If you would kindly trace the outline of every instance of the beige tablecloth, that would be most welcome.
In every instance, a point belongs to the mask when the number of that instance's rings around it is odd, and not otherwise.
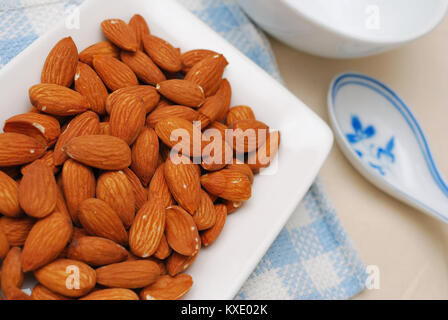
[[[448,227],[428,216],[390,197],[366,181],[346,160],[336,144],[321,172],[322,178],[345,227],[366,265],[377,265],[380,272],[380,288],[375,290],[366,290],[355,298],[360,299],[448,299]],[[433,32],[422,38],[397,50],[373,57],[351,60],[334,60],[315,57],[295,50],[271,39],[272,45],[277,58],[280,70],[288,88],[324,119],[328,121],[326,98],[330,81],[336,74],[346,71],[358,71],[375,77],[389,85],[397,91],[414,111],[425,131],[442,174],[448,178],[448,16]]]

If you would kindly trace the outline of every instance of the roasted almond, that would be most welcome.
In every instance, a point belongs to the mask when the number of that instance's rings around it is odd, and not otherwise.
[[[226,124],[229,126],[236,122],[240,120],[256,120],[255,115],[253,111],[249,106],[241,105],[239,106],[235,106],[230,109],[227,114],[226,120]]]
[[[207,193],[201,189],[200,196],[200,201],[199,205],[197,209],[193,215],[193,219],[199,231],[205,230],[211,228],[215,224],[216,220],[216,214],[214,205],[212,201]]]
[[[166,235],[169,246],[175,251],[182,255],[191,256],[196,255],[200,248],[198,231],[194,221],[190,214],[177,205],[166,209]]]
[[[94,68],[97,73],[103,81],[108,88],[113,91],[126,87],[130,86],[139,85],[138,80],[136,76],[132,70],[125,64],[114,57],[103,55],[94,56],[93,63]]]
[[[190,81],[178,79],[173,79],[157,83],[156,90],[157,88],[158,92],[166,98],[178,104],[195,108],[199,108],[203,104],[205,100],[204,92],[201,86],[197,84]]]
[[[4,166],[7,167],[11,166],[27,164],[39,158],[45,153],[46,149],[44,145],[40,143],[36,140],[28,136],[22,134],[14,133],[0,133],[0,166]]]
[[[227,214],[227,210],[226,206],[222,204],[217,204],[219,205],[215,205],[216,217],[216,222],[213,227],[201,232],[201,240],[202,244],[206,247],[210,245],[214,242],[215,242],[221,233],[224,227],[226,220]]]
[[[46,59],[41,76],[41,82],[55,84],[62,86],[69,87],[72,85],[78,61],[78,49],[70,36],[59,41],[50,52]]]
[[[150,30],[146,21],[141,15],[137,14],[135,14],[130,20],[128,24],[133,30],[136,36],[137,42],[139,46],[139,49],[142,50],[143,48],[143,44],[142,39],[143,35],[148,35],[150,34]]]
[[[191,81],[197,84],[203,88],[206,97],[213,95],[216,93],[221,83],[224,70],[228,63],[224,56],[220,54],[216,54],[218,55],[209,56],[199,62],[193,66],[189,72],[185,75],[185,80]]]
[[[164,169],[165,165],[163,162],[156,170],[153,176],[149,186],[148,195],[148,199],[151,201],[159,201],[166,207],[170,206],[175,203],[171,194],[165,179]]]
[[[227,200],[238,201],[247,201],[251,196],[251,184],[246,174],[240,172],[235,170],[224,169],[222,170],[204,175],[201,178],[201,183],[204,188],[210,193],[217,196]]]
[[[101,28],[103,32],[107,39],[123,50],[135,52],[139,46],[135,33],[131,27],[127,23],[120,19],[110,19],[104,20],[101,24]]]
[[[173,72],[179,72],[182,68],[182,64],[180,52],[176,49],[169,43],[162,39],[152,35],[144,35],[142,39],[145,51],[154,62],[161,68],[166,71]]]
[[[135,292],[131,290],[127,289],[119,288],[112,288],[108,289],[103,289],[95,291],[81,298],[80,300],[92,300],[99,301],[106,300],[104,301],[124,300],[122,301],[129,300],[139,300],[139,298]]]
[[[100,42],[90,46],[84,50],[79,54],[79,60],[84,63],[89,64],[87,65],[93,66],[93,57],[96,55],[105,55],[110,56],[115,58],[119,58],[120,52],[120,50],[114,45],[108,41],[104,41]]]
[[[140,296],[142,300],[178,300],[185,296],[193,285],[193,281],[190,275],[184,274],[180,274],[174,277],[166,275],[159,277],[154,283],[149,286],[145,288],[140,292]]]
[[[156,107],[160,100],[160,96],[155,88],[151,86],[145,85],[136,85],[138,86],[133,86],[122,88],[111,93],[106,101],[106,111],[110,114],[113,108],[113,106],[120,102],[120,100],[125,99],[125,95],[133,95],[137,96],[142,99],[145,111],[148,113],[152,111]]]
[[[122,51],[120,56],[122,61],[129,66],[136,75],[143,83],[150,84],[154,85],[158,83],[166,80],[166,77],[156,64],[142,51],[138,50],[137,52],[130,52]]]
[[[11,218],[4,216],[0,218],[0,229],[2,229],[6,236],[9,244],[12,246],[20,246],[24,245],[29,233],[33,226],[36,220],[28,217],[20,218]]]
[[[133,171],[140,179],[143,185],[147,186],[151,180],[152,177],[157,167],[158,158],[159,150],[159,142],[158,137],[154,130],[150,128],[144,128],[141,132],[137,139],[132,147],[132,163],[131,167]]]
[[[131,163],[131,151],[127,143],[123,140],[116,137],[104,135],[87,135],[73,138],[65,145],[63,149],[69,157],[87,165],[97,168],[107,170],[120,170],[128,167]]]
[[[127,168],[126,168],[122,170],[126,176],[131,184],[133,191],[134,191],[135,201],[136,210],[138,211],[146,202],[148,197],[147,191],[142,185],[140,180],[131,169]]]
[[[20,217],[23,213],[21,207],[20,209],[19,200],[18,183],[6,174],[0,170],[0,190],[3,190],[0,194],[0,213],[4,215],[9,217],[14,218]]]
[[[199,117],[198,112],[191,108],[184,106],[173,106],[169,105],[167,106],[158,107],[154,111],[150,113],[146,120],[147,126],[154,128],[158,122],[164,119],[171,118],[181,118],[186,120],[190,122],[196,121]]]
[[[181,55],[182,65],[182,71],[186,73],[195,65],[199,62],[208,57],[217,55],[217,53],[213,51],[204,49],[197,49],[195,50],[191,50],[186,52]]]

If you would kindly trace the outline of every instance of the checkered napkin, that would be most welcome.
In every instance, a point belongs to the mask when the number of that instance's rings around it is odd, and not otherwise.
[[[339,221],[337,214],[331,205],[321,183],[317,181],[311,188],[265,256],[237,295],[235,299],[343,299],[351,297],[363,290],[366,276],[365,268]],[[55,19],[68,15],[72,7],[80,4],[82,0],[59,1],[55,0],[1,0],[0,5],[0,67],[4,65],[51,27]],[[282,81],[268,42],[261,32],[252,24],[232,0],[178,0],[195,14],[223,36],[246,55],[280,81]]]

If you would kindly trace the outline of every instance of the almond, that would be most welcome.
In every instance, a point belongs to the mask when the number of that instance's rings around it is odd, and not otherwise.
[[[155,262],[146,260],[139,260],[137,261],[128,261],[109,265],[100,268],[96,270],[98,284],[108,287],[123,288],[133,289],[145,287],[156,281],[160,274],[160,268]]]
[[[18,189],[19,187],[17,182],[11,178],[6,174],[0,170],[0,190],[3,190],[0,194],[0,213],[4,215],[12,218],[16,218],[21,216],[23,212],[22,211],[19,204],[19,196]]]
[[[234,159],[234,163],[227,165],[226,168],[231,170],[235,170],[247,175],[248,178],[251,184],[253,184],[254,179],[254,175],[250,167],[246,164],[236,159]]]
[[[142,185],[140,180],[131,169],[127,168],[126,168],[122,170],[126,176],[131,184],[132,188],[134,192],[135,200],[135,204],[136,210],[140,210],[140,208],[146,203],[148,196],[147,191]]]
[[[135,292],[131,290],[127,289],[119,288],[113,288],[109,289],[104,289],[95,291],[81,298],[80,300],[94,300],[99,301],[103,300],[108,301],[121,300],[125,301],[126,300],[139,300],[139,298]]]
[[[11,295],[13,291],[12,288],[20,289],[22,287],[24,280],[24,274],[22,270],[21,265],[22,254],[21,249],[17,247],[12,247],[9,251],[4,260],[2,264],[1,281],[1,289],[5,296],[8,300],[13,298]]]
[[[89,64],[87,65],[93,66],[93,57],[96,55],[105,55],[110,56],[115,58],[119,58],[120,52],[120,50],[114,45],[108,41],[103,41],[90,46],[84,50],[79,54],[79,60],[84,63]]]
[[[170,255],[172,250],[171,249],[169,246],[165,235],[163,234],[158,247],[156,251],[154,253],[154,257],[161,260],[165,259]]]
[[[174,206],[166,209],[166,235],[169,246],[175,251],[182,255],[191,256],[197,254],[199,247],[199,236],[197,228],[191,215],[181,208],[182,207]]]
[[[158,122],[164,119],[171,118],[181,118],[191,122],[195,121],[199,116],[198,112],[188,107],[182,106],[163,106],[161,107],[157,107],[157,109],[150,113],[146,120],[147,126],[154,128]]]
[[[215,224],[216,220],[216,215],[215,208],[212,201],[206,191],[201,190],[199,207],[193,215],[193,219],[199,231],[205,230],[211,228]]]
[[[154,62],[161,68],[166,71],[173,72],[179,72],[182,68],[182,63],[181,59],[180,52],[174,48],[171,44],[164,40],[155,36],[151,35],[143,35],[142,39],[145,51]]]
[[[205,128],[211,123],[216,120],[224,107],[224,100],[219,96],[215,95],[207,98],[204,103],[203,106],[200,107],[198,111],[201,116],[199,117],[199,121],[201,121],[201,128]]]
[[[33,163],[24,173],[24,175],[19,185],[19,202],[21,207],[29,216],[37,218],[42,218],[52,213],[56,205],[57,197],[57,185],[53,173],[44,161],[40,160]]]
[[[130,20],[128,24],[133,30],[136,36],[137,41],[140,50],[143,49],[143,44],[142,39],[144,35],[150,35],[150,30],[146,21],[141,15],[137,14],[135,14]]]
[[[35,223],[35,219],[27,217],[21,218],[10,218],[5,216],[0,218],[0,229],[2,229],[6,236],[9,244],[12,246],[22,246],[25,242],[30,231]]]
[[[107,39],[123,50],[135,52],[139,46],[135,33],[131,27],[127,23],[120,19],[110,19],[104,20],[101,24],[101,28],[103,32]]]
[[[73,228],[71,222],[62,214],[56,211],[46,218],[38,221],[31,230],[27,238],[23,248],[22,267],[25,272],[32,271],[43,266],[56,259],[66,246],[72,235]]]
[[[204,188],[210,193],[217,196],[227,200],[238,201],[247,201],[251,196],[251,184],[247,176],[247,175],[235,170],[224,169],[219,171],[204,175],[201,178],[201,183]]]
[[[44,145],[40,143],[36,140],[28,136],[22,134],[14,133],[0,133],[0,166],[5,166],[5,167],[24,164],[29,163],[41,157],[45,153],[46,149]]]
[[[221,233],[224,227],[226,220],[227,214],[227,210],[226,206],[222,204],[217,204],[219,205],[215,205],[216,217],[216,222],[213,227],[201,232],[201,240],[202,244],[206,247],[214,243]]]
[[[57,119],[47,115],[36,113],[24,113],[12,117],[5,121],[4,132],[10,132],[22,134],[32,137],[44,145],[51,147],[57,140],[60,134],[60,125]]]
[[[182,54],[181,56],[182,64],[182,71],[186,73],[195,65],[199,62],[208,57],[217,55],[217,53],[213,51],[209,50],[201,49],[197,49],[195,50],[191,50]]]
[[[97,180],[96,197],[104,201],[117,213],[125,228],[129,228],[133,223],[135,215],[135,196],[131,184],[123,171],[110,171],[101,174]]]
[[[132,252],[136,255],[143,258],[149,257],[155,253],[159,245],[165,229],[165,218],[166,218],[164,205],[158,201],[154,200],[152,201],[148,201],[139,211],[129,233],[129,245]]]
[[[128,52],[122,51],[120,56],[122,61],[128,66],[143,83],[150,84],[154,85],[158,83],[166,80],[166,77],[156,64],[146,54],[141,51],[133,52]]]
[[[99,133],[99,118],[97,114],[91,111],[86,112],[81,114],[71,120],[66,128],[62,133],[59,138],[55,146],[54,151],[54,162],[57,166],[62,164],[69,158],[66,154],[62,149],[71,139],[79,136],[88,135],[95,135]]]
[[[131,164],[131,151],[127,143],[121,139],[116,137],[104,135],[88,135],[73,138],[67,143],[63,149],[69,157],[87,165],[97,168],[107,170],[120,170],[127,167]]]
[[[131,168],[140,179],[143,185],[147,186],[149,183],[156,169],[158,160],[159,148],[159,144],[158,137],[154,130],[150,128],[144,128],[141,132],[137,139],[132,147],[132,163]]]
[[[89,234],[109,239],[121,244],[127,244],[128,240],[128,236],[123,224],[118,215],[107,203],[102,200],[93,198],[83,201],[80,205],[78,211],[78,216],[81,223],[84,228]]]
[[[223,169],[226,165],[232,162],[233,154],[232,148],[222,135],[220,131],[216,129],[208,129],[203,133],[204,140],[206,144],[202,151],[202,160],[201,164],[202,168],[208,171],[215,171]],[[210,141],[210,143],[206,142]]]
[[[73,241],[68,248],[67,257],[70,259],[81,261],[91,266],[97,267],[119,262],[124,261],[127,257],[127,252],[125,248],[108,239],[97,237],[82,237]]]
[[[266,142],[255,152],[249,155],[247,162],[249,167],[253,170],[256,170],[264,168],[270,165],[270,164],[275,158],[278,152],[280,144],[280,131],[275,131],[270,133],[267,137]]]
[[[226,137],[228,142],[232,145],[235,152],[239,154],[245,153],[252,152],[256,150],[264,144],[269,133],[269,127],[262,122],[254,120],[238,120],[240,121],[233,122],[230,127],[233,131],[233,135]]]
[[[242,105],[233,107],[228,111],[226,119],[226,124],[229,126],[236,122],[240,120],[256,120],[255,115],[253,111],[249,106]]]
[[[69,298],[65,297],[50,290],[44,286],[40,284],[37,284],[33,289],[31,295],[31,297],[35,300],[48,300],[46,301],[53,300],[69,300]]]
[[[133,95],[126,95],[120,102],[114,105],[110,115],[110,119],[111,135],[122,139],[130,145],[134,143],[145,123],[146,117],[146,113],[143,105],[143,101],[138,97]]]
[[[196,164],[190,163],[189,158],[185,158],[178,164],[173,163],[171,159],[169,159],[165,162],[164,171],[166,181],[171,193],[180,206],[186,210],[191,214],[195,212],[199,205],[200,199],[200,175]]]
[[[191,81],[197,84],[203,88],[206,97],[214,95],[218,89],[221,83],[224,70],[228,63],[224,56],[219,54],[213,56],[209,56],[202,60],[198,63],[194,65],[191,69],[186,75],[185,80]]]
[[[110,123],[108,122],[100,122],[100,127],[99,134],[102,135],[111,135]]]
[[[47,57],[42,71],[41,78],[41,83],[48,83],[68,87],[72,85],[78,59],[78,49],[70,36],[59,41],[52,49]]]
[[[96,281],[96,274],[94,270],[86,264],[79,261],[64,259],[59,259],[35,271],[34,274],[37,280],[43,285],[52,291],[58,294],[69,297],[78,297],[83,296],[90,292],[95,287]]]
[[[118,103],[126,95],[133,95],[137,96],[143,100],[144,109],[146,113],[150,112],[156,107],[160,100],[160,96],[154,87],[146,85],[136,85],[138,86],[133,86],[122,88],[111,93],[106,101],[106,111],[110,114],[114,105]]]
[[[204,92],[202,88],[198,85],[192,82],[186,80],[176,79],[171,79],[173,80],[168,80],[157,83],[156,90],[157,88],[158,92],[166,98],[178,104],[196,108],[200,107],[205,101]]]
[[[32,86],[29,90],[30,102],[40,111],[57,116],[72,116],[86,111],[90,106],[88,100],[78,92],[65,87],[53,84],[40,84]]]
[[[190,275],[184,274],[180,274],[174,277],[166,275],[159,277],[154,283],[149,286],[145,288],[140,292],[140,296],[142,300],[178,300],[182,298],[189,291],[193,284],[193,281]]]
[[[166,265],[167,271],[170,276],[174,276],[188,269],[193,263],[196,259],[198,255],[196,254],[192,256],[185,256],[180,254],[176,252],[173,252],[168,259],[167,258]],[[199,240],[199,245],[200,243],[200,238]]]
[[[117,59],[110,56],[102,55],[94,56],[93,63],[94,68],[97,73],[103,81],[108,88],[113,91],[126,87],[130,86],[139,85],[138,80],[136,76],[132,70],[125,64]]]
[[[171,194],[165,179],[164,169],[165,165],[163,162],[156,170],[150,183],[148,193],[148,200],[153,201],[158,200],[166,207],[170,206],[175,203]]]
[[[43,161],[49,168],[50,168],[53,173],[53,174],[57,174],[59,171],[59,167],[56,166],[54,162],[54,154],[53,150],[49,150],[39,159],[34,161]],[[33,165],[34,162],[29,164],[28,164],[21,167],[20,171],[22,175],[23,175],[28,168]]]
[[[0,259],[3,259],[9,251],[10,247],[8,240],[5,234],[1,228],[0,230]]]
[[[98,114],[105,114],[105,103],[108,96],[108,92],[104,84],[100,78],[97,74],[89,65],[79,62],[76,69],[75,78],[75,90],[85,97],[86,97],[89,103],[91,109]]]
[[[216,95],[221,97],[224,101],[224,106],[217,118],[217,121],[221,122],[224,121],[229,110],[231,104],[232,94],[232,89],[230,84],[228,80],[227,79],[223,79],[216,93]]]
[[[95,177],[92,169],[76,161],[69,159],[64,164],[62,171],[62,180],[64,193],[67,205],[72,221],[78,224],[79,222],[77,215],[78,208],[81,202],[87,199],[95,197],[96,183]]]

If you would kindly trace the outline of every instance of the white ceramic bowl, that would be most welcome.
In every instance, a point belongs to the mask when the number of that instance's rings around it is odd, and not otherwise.
[[[239,4],[256,23],[266,31],[286,44],[315,55],[334,58],[353,58],[372,55],[396,48],[404,44],[423,36],[437,26],[444,17],[448,7],[448,0],[432,0],[428,1],[416,0],[238,0]]]

